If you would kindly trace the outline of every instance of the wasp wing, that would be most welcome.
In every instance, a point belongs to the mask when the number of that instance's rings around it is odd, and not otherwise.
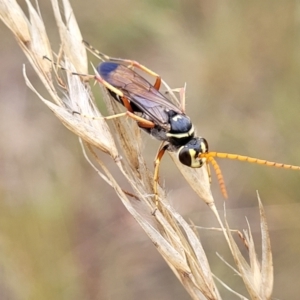
[[[133,107],[135,112],[140,112],[148,116],[150,120],[164,127],[165,125],[169,123],[169,118],[168,111],[173,111],[179,114],[184,114],[181,110],[172,103],[163,95],[157,90],[145,79],[140,75],[131,69],[123,65],[112,62],[103,62],[96,68],[102,78],[103,79],[113,86],[121,90],[126,98],[128,99]]]

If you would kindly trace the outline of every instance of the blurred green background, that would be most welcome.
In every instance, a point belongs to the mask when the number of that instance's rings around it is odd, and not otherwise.
[[[8,29],[1,22],[0,27],[0,92],[0,295],[4,299],[190,299],[158,254],[155,248],[125,209],[114,193],[96,174],[84,159],[77,138],[62,125],[25,85],[22,75],[22,64],[26,64],[30,79],[38,89],[44,90]],[[135,59],[162,75],[171,87],[181,87],[187,81],[187,113],[192,119],[199,134],[207,139],[212,151],[237,153],[291,164],[300,165],[300,117],[300,1],[211,1],[199,0],[181,1],[167,0],[163,1],[113,0],[109,1],[73,0],[72,5],[84,38],[101,51],[112,56]],[[245,216],[250,222],[260,255],[260,239],[256,193],[257,189],[265,206],[273,249],[275,274],[274,297],[281,299],[299,299],[300,251],[300,172],[277,169],[233,161],[219,161],[228,189],[227,214],[231,227],[241,230],[246,228]],[[162,164],[161,171],[175,208],[195,224],[201,226],[217,226],[209,209],[197,197],[183,179],[167,155]],[[214,273],[235,290],[247,295],[239,278],[215,256],[216,251],[232,263],[226,244],[220,233],[201,230],[200,234]],[[40,1],[40,7],[54,49],[58,51],[59,42],[50,1]],[[159,143],[145,135],[145,154],[150,169]],[[212,188],[219,210],[223,209],[223,200],[214,174]],[[224,300],[234,298],[220,287]],[[24,1],[19,2],[27,12]],[[96,65],[97,59],[89,57]]]

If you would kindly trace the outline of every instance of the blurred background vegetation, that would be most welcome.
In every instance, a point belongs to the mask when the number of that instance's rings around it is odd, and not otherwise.
[[[65,128],[25,85],[21,69],[26,60],[8,29],[0,23],[0,62],[2,70],[0,76],[0,285],[1,299],[190,299],[143,232],[122,206],[115,194],[96,174],[84,159],[77,138]],[[300,140],[298,132],[300,125],[300,3],[296,1],[209,1],[201,0],[179,1],[170,0],[140,1],[136,0],[86,1],[70,0],[84,38],[107,55],[137,60],[162,75],[171,87],[181,87],[187,81],[187,113],[192,119],[199,134],[207,139],[213,151],[237,153],[292,164],[300,165]],[[230,197],[226,204],[228,218],[232,227],[242,230],[246,227],[245,216],[249,219],[258,248],[260,244],[256,190],[258,190],[264,203],[271,235],[275,270],[274,297],[281,299],[296,299],[300,292],[299,280],[300,230],[300,172],[284,170],[226,160],[220,161]],[[167,155],[162,164],[161,175],[176,209],[198,226],[217,226],[208,208],[197,197],[183,179]],[[238,277],[216,257],[216,251],[231,262],[227,246],[220,233],[200,230],[200,236],[211,262],[213,272],[235,290],[246,294]],[[54,49],[59,50],[59,42],[50,1],[40,1],[40,8]],[[151,167],[159,143],[145,135],[145,155]],[[219,209],[223,209],[223,201],[215,176],[211,186]],[[29,77],[38,89],[43,89],[38,79],[28,65]],[[225,299],[233,299],[227,292],[220,288]],[[105,111],[99,92],[99,110]],[[19,1],[26,11],[25,1]],[[95,65],[98,61],[90,57]]]

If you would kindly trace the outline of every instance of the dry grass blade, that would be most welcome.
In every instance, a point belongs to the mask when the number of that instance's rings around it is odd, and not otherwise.
[[[260,214],[262,241],[262,252],[261,275],[261,282],[262,280],[261,287],[261,292],[265,297],[266,299],[271,298],[272,293],[273,289],[274,278],[273,277],[274,270],[273,265],[273,260],[272,255],[270,238],[267,223],[266,217],[259,194],[257,192],[258,200],[259,204]]]
[[[189,225],[171,206],[163,190],[158,190],[161,203],[159,209],[153,214],[156,208],[153,199],[153,175],[148,169],[142,154],[142,141],[138,127],[135,123],[125,118],[112,119],[116,129],[113,136],[107,124],[93,103],[93,97],[88,86],[81,82],[80,78],[71,74],[67,74],[67,79],[59,89],[54,79],[57,73],[53,75],[51,62],[43,59],[44,55],[52,59],[52,52],[43,21],[41,17],[28,0],[26,2],[28,6],[30,19],[29,21],[16,2],[12,0],[0,0],[0,17],[12,32],[21,48],[48,91],[53,101],[46,100],[33,86],[28,79],[24,67],[24,76],[27,84],[34,92],[54,113],[65,126],[82,139],[87,151],[97,166],[97,170],[102,179],[112,187],[128,211],[144,230],[187,291],[193,299],[222,299],[215,284],[206,255],[198,238]],[[272,269],[270,265],[272,258],[268,253],[263,254],[262,272],[259,274],[259,266],[256,259],[251,235],[247,236],[250,247],[250,256],[254,258],[250,269],[233,242],[228,226],[226,231],[215,206],[211,191],[206,169],[193,170],[178,164],[178,160],[174,159],[187,180],[200,197],[210,206],[220,225],[234,255],[241,274],[247,286],[255,283],[259,276],[261,282],[268,286],[268,296],[272,288]],[[59,4],[57,0],[52,0],[54,13],[62,43],[58,56],[66,68],[81,73],[86,73],[88,68],[85,49],[82,43],[82,37],[70,4],[67,0],[63,0],[63,14],[59,9]],[[105,162],[98,157],[97,151],[105,152],[113,160],[132,188],[133,192],[140,201],[127,195],[112,175]],[[263,251],[267,253],[270,249],[269,239],[263,211],[260,204],[263,236]],[[102,86],[104,99],[108,108],[111,113],[119,112],[120,108],[115,101],[111,101],[106,91]],[[115,136],[121,146],[123,159],[121,161],[115,141]],[[256,284],[253,289],[248,289],[251,295],[260,295]],[[84,115],[94,115],[95,120],[84,117]],[[170,89],[170,95],[178,101]],[[80,115],[71,112],[80,111]]]
[[[69,1],[62,1],[64,9],[64,16],[66,21],[64,24],[62,16],[60,13],[58,1],[52,0],[52,4],[55,17],[61,40],[63,52],[70,60],[78,73],[86,74],[88,69],[87,66],[87,57],[84,45],[82,43],[82,37],[77,23],[72,9]]]
[[[262,239],[262,263],[259,262],[255,251],[255,247],[251,232],[250,226],[248,223],[248,230],[244,232],[247,247],[249,250],[249,264],[242,255],[238,247],[233,238],[231,231],[225,218],[229,246],[231,250],[235,263],[238,269],[237,274],[241,276],[252,300],[253,299],[271,299],[273,284],[273,265],[270,241],[266,219],[263,207],[258,195],[260,215],[260,219]]]

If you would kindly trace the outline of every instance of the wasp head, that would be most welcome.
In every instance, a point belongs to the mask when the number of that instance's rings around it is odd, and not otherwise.
[[[203,165],[206,161],[206,158],[199,158],[199,154],[208,152],[208,144],[206,140],[206,139],[200,137],[196,137],[191,139],[188,143],[178,149],[178,158],[181,163],[189,167],[195,168],[199,168],[203,166]]]

